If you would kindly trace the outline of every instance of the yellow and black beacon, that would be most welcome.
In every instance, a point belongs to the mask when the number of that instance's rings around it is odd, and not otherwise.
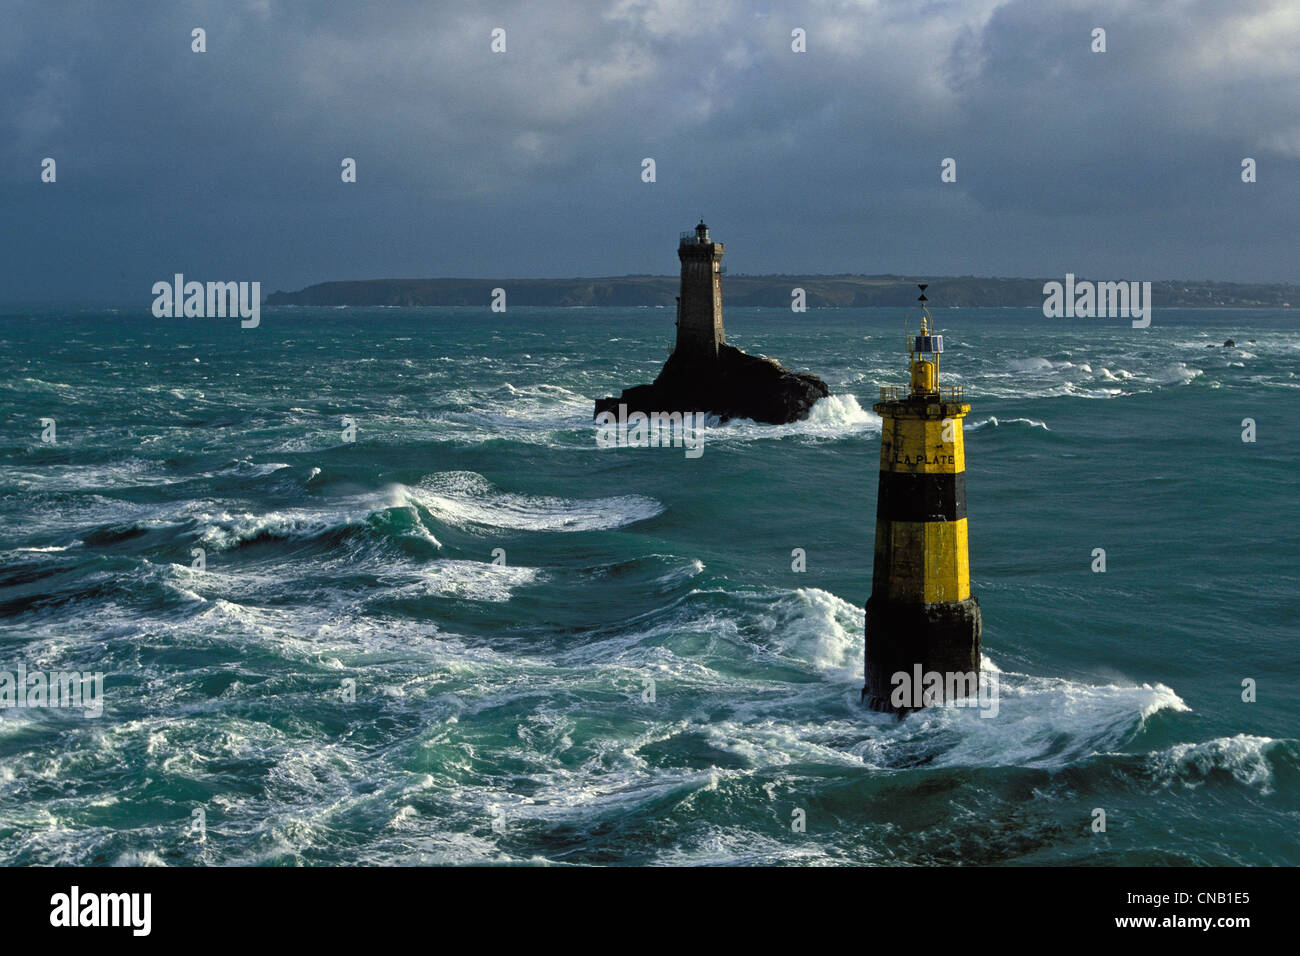
[[[942,678],[943,697],[974,696],[979,680],[982,623],[978,601],[971,595],[962,421],[970,411],[961,386],[941,386],[938,378],[944,337],[931,331],[934,323],[926,305],[925,284],[920,287],[920,332],[907,337],[910,379],[909,386],[883,386],[874,410],[882,419],[881,454],[871,597],[866,603],[864,701],[871,710],[903,714],[922,706],[914,696],[895,692],[901,685],[913,689],[917,680],[936,673]]]

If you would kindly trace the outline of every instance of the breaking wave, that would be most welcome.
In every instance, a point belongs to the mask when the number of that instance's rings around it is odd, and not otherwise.
[[[1040,428],[1044,430],[1050,430],[1046,423],[1035,419],[1020,417],[1002,420],[994,416],[990,416],[979,421],[967,423],[964,427],[964,431],[976,431],[986,427],[996,427],[1015,425],[1021,425],[1032,428]]]
[[[613,529],[646,520],[663,512],[663,505],[652,498],[636,495],[584,500],[516,494],[500,490],[480,474],[460,471],[440,473],[425,479],[413,487],[398,485],[391,491],[396,502],[414,504],[445,524],[463,528],[482,527],[529,531],[570,532]]]
[[[706,442],[768,439],[794,437],[814,439],[838,439],[862,434],[879,433],[882,419],[871,410],[862,408],[857,397],[851,394],[833,394],[816,401],[806,419],[783,425],[760,424],[747,419],[734,419],[724,424],[710,416],[705,434]]]

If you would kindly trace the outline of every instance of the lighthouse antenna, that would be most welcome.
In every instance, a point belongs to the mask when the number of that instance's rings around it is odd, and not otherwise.
[[[924,336],[932,335],[936,332],[934,319],[926,304],[928,300],[925,293],[929,284],[917,284],[920,291],[918,298],[922,315],[921,322],[921,331]],[[934,366],[935,376],[934,386],[938,388],[940,365],[940,355],[937,351],[932,353]]]
[[[933,318],[925,304],[928,300],[925,292],[928,287],[928,283],[918,283],[917,286],[921,293],[916,300],[920,303],[918,307],[921,314],[921,334],[924,335],[933,330],[929,327],[933,324]],[[909,357],[909,366],[915,359],[916,354],[915,350],[916,338],[908,333],[908,323],[913,312],[909,311],[904,317],[904,334],[907,341],[907,349]]]

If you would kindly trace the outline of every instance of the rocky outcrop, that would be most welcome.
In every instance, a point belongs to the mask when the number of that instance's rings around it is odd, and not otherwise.
[[[684,353],[680,350],[674,351],[653,383],[625,389],[620,396],[598,399],[595,404],[595,416],[606,410],[618,414],[619,404],[627,404],[629,412],[708,412],[722,419],[743,418],[766,424],[784,424],[806,418],[816,401],[829,395],[829,389],[821,379],[812,374],[791,372],[774,359],[751,355],[724,343],[719,347],[717,356]]]

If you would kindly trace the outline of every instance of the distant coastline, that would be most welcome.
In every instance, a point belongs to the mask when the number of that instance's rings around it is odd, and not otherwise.
[[[510,306],[577,307],[674,306],[680,283],[678,276],[629,275],[612,277],[557,279],[386,279],[324,282],[293,292],[274,291],[266,299],[267,306],[479,306],[489,302],[494,288],[506,288]],[[803,288],[808,308],[865,307],[899,307],[914,304],[917,282],[928,282],[932,307],[1041,307],[1044,282],[1061,280],[1060,276],[1037,279],[1009,278],[833,275],[829,276],[729,275],[722,282],[727,306],[790,308],[793,288]],[[1154,303],[1161,308],[1279,308],[1300,306],[1300,285],[1177,280],[1151,282]],[[1107,280],[1110,276],[1079,277]]]

